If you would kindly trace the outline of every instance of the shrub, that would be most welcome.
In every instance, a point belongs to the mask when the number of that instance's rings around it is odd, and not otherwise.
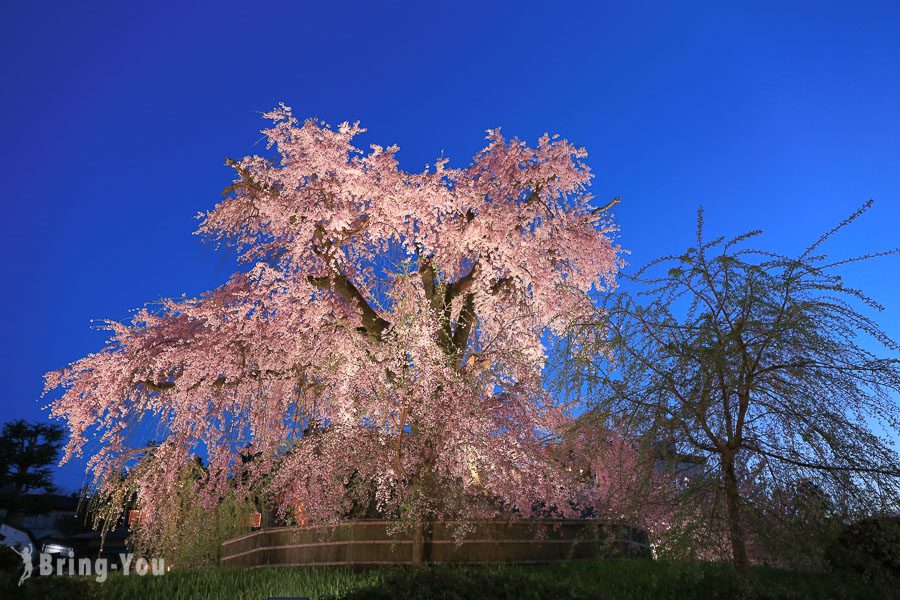
[[[881,579],[893,579],[900,580],[900,517],[882,517],[861,520],[846,527],[826,549],[826,559],[833,570],[859,574],[868,580]]]
[[[20,575],[16,573],[0,572],[0,598],[22,600],[98,600],[102,597],[100,585],[93,581],[83,578],[47,576],[33,576],[25,581],[20,587],[18,584]]]
[[[11,548],[4,546],[0,546],[0,573],[18,573],[21,567],[22,563],[20,556],[14,552]]]

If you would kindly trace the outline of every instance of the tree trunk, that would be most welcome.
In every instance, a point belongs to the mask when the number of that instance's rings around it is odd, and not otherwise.
[[[745,578],[749,572],[749,561],[747,553],[744,529],[741,520],[741,501],[738,488],[738,484],[734,464],[734,456],[722,456],[722,465],[724,481],[724,487],[727,516],[732,552],[732,560],[735,568],[740,577]]]
[[[413,527],[412,554],[412,565],[420,565],[423,563],[425,538],[424,533],[424,525],[421,521],[417,521]]]

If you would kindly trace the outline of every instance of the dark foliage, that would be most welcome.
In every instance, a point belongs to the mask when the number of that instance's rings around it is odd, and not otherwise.
[[[867,518],[847,526],[828,547],[826,551],[826,558],[833,570],[861,575],[868,580],[886,580],[900,586],[900,517]]]
[[[65,434],[63,428],[55,424],[33,423],[20,420],[5,424],[0,435],[0,489],[5,490],[0,499],[0,505],[13,512],[21,510],[26,512],[41,513],[45,507],[36,506],[32,503],[24,501],[25,494],[37,491],[54,492],[51,467],[58,458]]]
[[[0,546],[0,574],[11,574],[18,573],[21,567],[22,562],[20,557],[12,550],[4,546]]]
[[[22,585],[18,586],[19,574],[15,573],[0,572],[0,598],[4,599],[29,600],[97,600],[102,598],[102,592],[101,585],[93,581],[81,578],[46,576],[47,577],[34,576],[24,581]]]

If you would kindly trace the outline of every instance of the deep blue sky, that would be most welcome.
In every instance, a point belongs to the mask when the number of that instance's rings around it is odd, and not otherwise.
[[[599,198],[624,197],[617,211],[621,244],[631,250],[633,263],[683,248],[691,242],[696,206],[705,205],[710,233],[734,233],[763,226],[774,249],[796,251],[868,198],[876,199],[876,209],[829,247],[838,255],[900,246],[900,2],[734,2],[508,3],[413,3],[404,6],[374,2],[324,9],[311,3],[218,3],[187,8],[178,3],[6,2],[0,29],[0,146],[3,176],[2,294],[3,390],[0,419],[40,418],[41,375],[102,346],[103,334],[90,330],[90,318],[126,318],[130,309],[164,296],[199,293],[222,282],[235,267],[192,236],[195,214],[212,206],[232,177],[223,157],[253,153],[263,124],[258,115],[283,100],[303,116],[319,116],[333,123],[359,119],[369,130],[365,142],[401,145],[401,166],[417,170],[444,151],[457,164],[467,164],[490,126],[532,140],[545,131],[559,133],[588,148]],[[849,279],[889,306],[881,319],[890,333],[900,338],[900,259],[888,259],[848,271]],[[62,470],[59,482],[73,489],[79,482],[78,465]]]

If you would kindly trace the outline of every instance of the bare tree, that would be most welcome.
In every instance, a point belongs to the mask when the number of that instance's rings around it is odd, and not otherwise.
[[[703,210],[698,212],[696,244],[681,255],[659,258],[631,276],[634,291],[609,294],[597,313],[597,321],[573,323],[564,351],[566,383],[580,393],[590,392],[595,399],[594,413],[627,423],[649,438],[669,441],[683,450],[704,456],[718,484],[733,563],[742,575],[749,569],[747,519],[760,484],[771,488],[814,479],[830,497],[863,512],[897,509],[900,469],[891,438],[897,434],[900,412],[895,400],[900,384],[900,360],[879,355],[879,351],[895,356],[899,347],[866,312],[884,308],[857,289],[846,286],[835,268],[899,252],[893,250],[834,261],[821,252],[821,245],[872,207],[871,200],[796,257],[745,248],[745,242],[761,233],[757,230],[733,239],[703,239]],[[611,331],[612,346],[596,332]]]

